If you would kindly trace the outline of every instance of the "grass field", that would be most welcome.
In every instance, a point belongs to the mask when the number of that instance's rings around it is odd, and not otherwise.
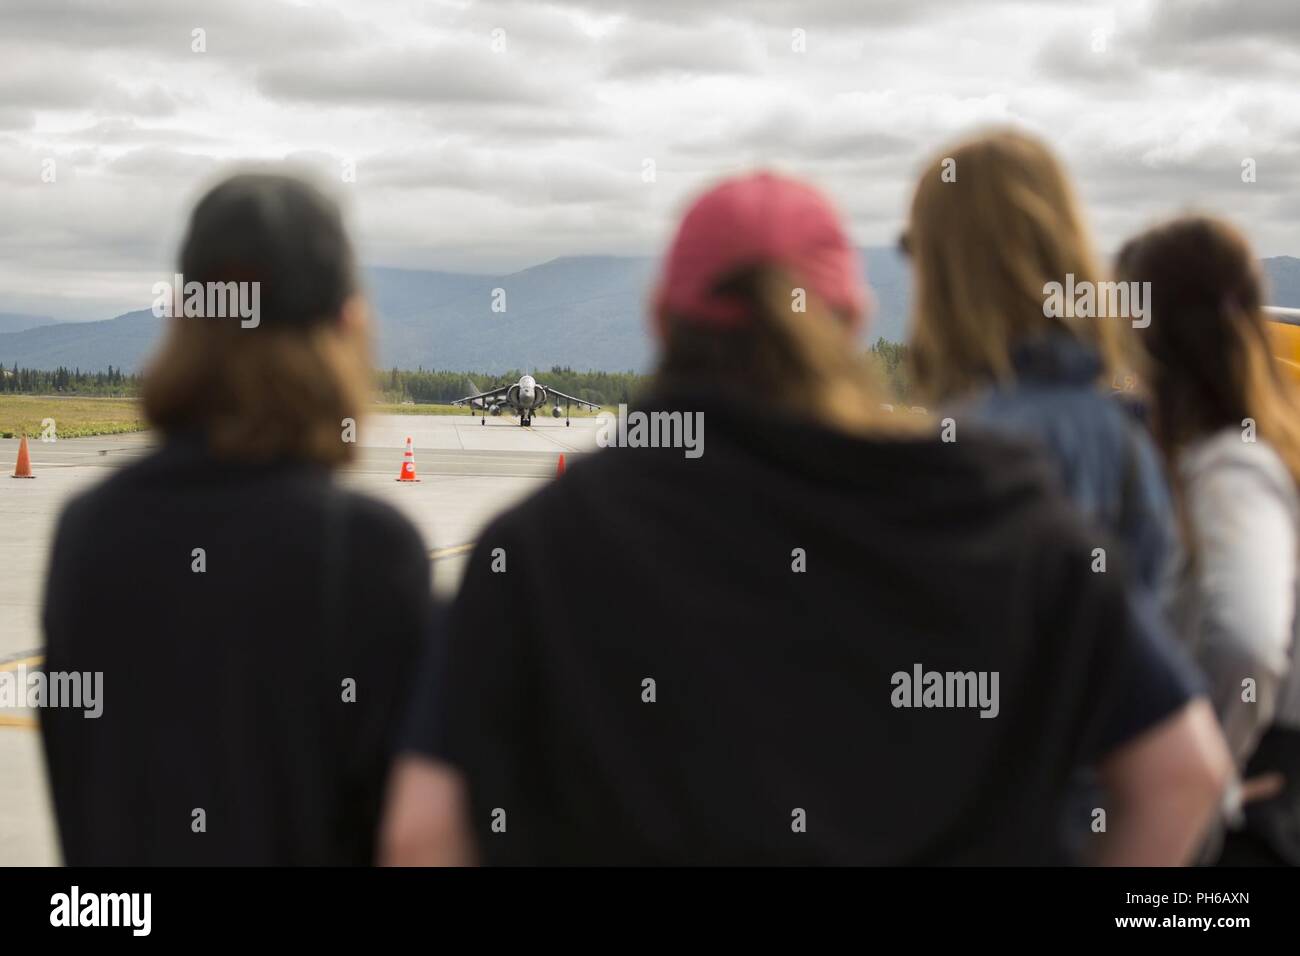
[[[42,421],[53,418],[55,434],[59,437],[69,438],[143,431],[147,426],[137,400],[131,399],[103,398],[75,396],[0,395],[0,438],[11,438],[26,434],[34,440],[44,432]],[[391,403],[375,403],[367,410],[372,414],[432,415],[459,415],[468,418],[470,414],[465,408],[434,404],[406,405]],[[586,417],[595,413],[573,409],[572,417]],[[549,407],[540,417],[550,417]]]
[[[427,415],[455,415],[468,416],[467,410],[462,407],[438,404],[428,404],[408,405],[397,403],[378,402],[371,405],[369,411],[374,414]]]
[[[54,433],[57,437],[68,438],[142,431],[147,427],[137,400],[127,399],[63,396],[0,395],[0,437],[11,438],[24,434],[33,439],[39,438],[45,430],[42,422],[52,418]]]

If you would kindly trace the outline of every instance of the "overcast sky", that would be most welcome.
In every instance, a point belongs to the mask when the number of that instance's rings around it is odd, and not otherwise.
[[[207,183],[239,161],[290,159],[312,167],[343,197],[367,264],[504,272],[572,253],[655,254],[688,197],[713,178],[759,164],[812,177],[838,198],[861,245],[891,244],[902,225],[912,180],[923,160],[947,141],[981,124],[1017,122],[1046,135],[1077,177],[1102,249],[1156,218],[1191,206],[1229,214],[1246,227],[1262,255],[1300,254],[1300,2],[1175,0],[974,2],[930,0],[598,0],[570,3],[221,0],[1,0],[0,5],[0,311],[33,311],[61,318],[103,318],[150,303],[152,281],[169,271],[188,208]],[[1256,160],[1257,182],[1242,183],[1242,161]],[[194,30],[204,30],[205,52],[195,52]],[[355,163],[355,183],[342,182],[347,163]],[[55,182],[41,181],[53,159]]]

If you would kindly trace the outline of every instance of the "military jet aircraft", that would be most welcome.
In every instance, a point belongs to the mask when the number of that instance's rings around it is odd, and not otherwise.
[[[468,405],[472,411],[479,408],[485,412],[480,424],[485,424],[486,413],[498,417],[506,408],[519,417],[521,427],[531,426],[533,415],[540,412],[549,400],[552,404],[552,414],[554,418],[565,417],[567,427],[570,423],[568,412],[571,404],[594,410],[598,409],[598,405],[563,393],[553,388],[537,383],[533,376],[524,374],[517,383],[498,386],[481,392],[473,382],[469,383],[476,393],[453,401],[451,405]]]

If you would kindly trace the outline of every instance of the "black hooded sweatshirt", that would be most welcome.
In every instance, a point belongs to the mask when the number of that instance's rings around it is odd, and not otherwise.
[[[1180,708],[1195,691],[1195,678],[1167,639],[1132,605],[1117,565],[1095,574],[1093,548],[1105,545],[1081,527],[1038,453],[1024,445],[966,430],[951,443],[932,438],[862,440],[711,395],[655,403],[703,416],[703,455],[689,459],[681,448],[606,448],[492,524],[479,539],[441,646],[427,662],[408,730],[408,748],[459,767],[469,782],[472,826],[486,863],[839,864],[1070,863],[1062,826],[1071,771],[1088,764]]]
[[[215,462],[196,436],[178,437],[71,502],[60,519],[44,605],[47,670],[102,673],[102,716],[87,720],[79,710],[46,708],[40,716],[64,859],[70,865],[118,864],[364,865],[372,863],[382,795],[413,672],[433,624],[427,553],[417,531],[391,507],[337,487],[323,467],[288,461],[258,466]]]

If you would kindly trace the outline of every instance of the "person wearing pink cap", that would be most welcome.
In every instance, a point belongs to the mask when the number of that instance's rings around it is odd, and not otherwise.
[[[1209,711],[1192,703],[1191,677],[1147,638],[1117,577],[1090,573],[1087,538],[1032,447],[971,432],[955,445],[941,442],[922,419],[886,412],[866,370],[858,335],[870,312],[858,257],[830,204],[813,188],[785,177],[760,173],[726,181],[701,196],[687,212],[666,257],[650,312],[661,355],[653,392],[639,407],[671,439],[675,422],[702,421],[699,455],[664,441],[620,442],[574,464],[566,475],[495,521],[480,537],[437,653],[427,660],[389,797],[380,858],[390,864],[786,864],[1059,863],[1071,860],[1060,823],[1071,770],[1096,758],[1123,796],[1111,809],[1103,861],[1171,864],[1188,859],[1221,785]],[[1148,703],[1138,726],[1115,724],[1115,705],[1136,689]],[[1159,771],[1171,765],[1182,802],[1157,816],[1150,798],[1169,795]]]

